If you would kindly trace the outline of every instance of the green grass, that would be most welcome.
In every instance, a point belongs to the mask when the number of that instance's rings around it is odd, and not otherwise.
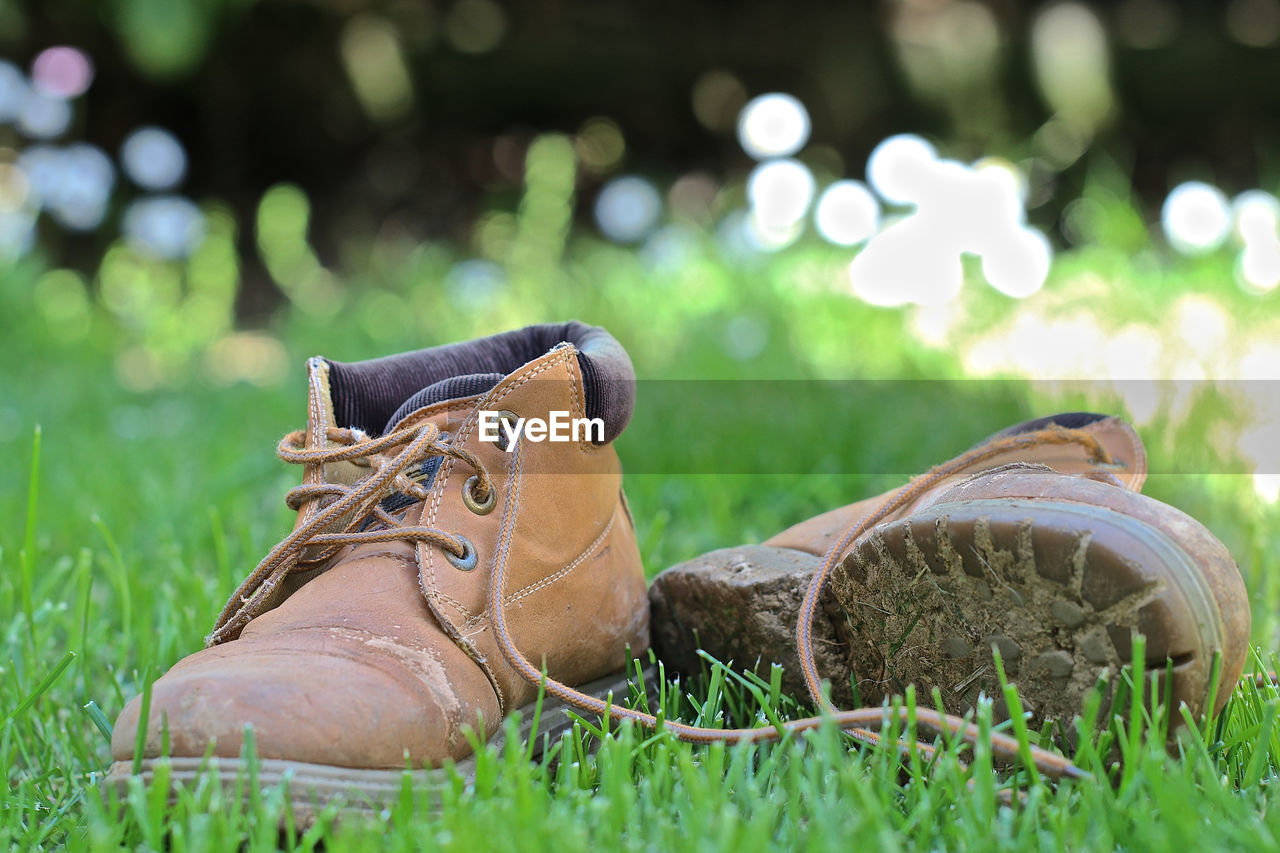
[[[535,763],[518,748],[483,752],[473,786],[456,780],[438,804],[407,790],[401,803],[373,821],[292,827],[282,792],[246,783],[248,806],[207,783],[184,791],[171,807],[160,789],[132,788],[124,802],[105,801],[97,786],[109,761],[107,727],[127,700],[179,658],[197,649],[229,592],[291,523],[282,499],[298,473],[273,458],[276,439],[304,422],[302,359],[315,352],[350,360],[571,316],[608,326],[630,349],[642,378],[956,378],[963,375],[952,354],[910,340],[903,313],[866,308],[841,293],[803,285],[840,256],[811,245],[746,269],[701,256],[681,272],[650,273],[627,251],[580,245],[563,265],[512,281],[509,297],[481,310],[462,310],[437,293],[449,253],[435,248],[347,283],[344,298],[356,323],[286,309],[271,323],[291,365],[283,385],[223,385],[203,375],[200,347],[180,348],[184,371],[152,391],[124,390],[115,369],[121,351],[155,344],[154,328],[92,302],[76,334],[33,302],[37,264],[0,272],[0,592],[0,846],[196,850],[257,849],[683,849],[744,851],[782,849],[1259,849],[1279,844],[1280,692],[1245,685],[1216,720],[1194,721],[1176,756],[1162,746],[1172,710],[1151,702],[1141,672],[1125,685],[1133,726],[1116,719],[1083,720],[1076,759],[1096,780],[1054,785],[1018,768],[993,767],[989,748],[943,743],[937,758],[855,747],[828,729],[773,747],[694,747],[628,727],[601,737],[593,719]],[[1016,419],[1046,410],[1038,389],[1009,384],[989,395],[972,385],[944,411],[925,407],[900,383],[868,406],[845,401],[833,417],[786,417],[765,423],[757,410],[689,413],[700,424],[721,422],[724,453],[693,472],[654,472],[682,441],[682,413],[664,411],[661,430],[643,412],[620,446],[644,561],[650,573],[716,547],[759,540],[802,518],[900,482],[892,473],[919,471]],[[1155,477],[1153,494],[1193,512],[1233,548],[1253,596],[1259,669],[1273,666],[1280,595],[1274,529],[1280,513],[1255,499],[1246,476]],[[753,681],[709,663],[707,673],[662,685],[667,716],[711,724],[767,724],[769,716],[806,713],[766,672]],[[1157,420],[1147,430],[1155,469],[1207,452],[1203,438],[1233,414],[1223,407],[1200,407],[1190,418]],[[766,475],[717,476],[715,461],[776,444],[779,450],[825,448],[796,473],[781,464]],[[731,359],[721,347],[726,321],[745,314],[764,322],[769,342],[746,363]],[[1162,281],[1140,279],[1116,301],[1119,323],[1159,309]],[[974,328],[1000,322],[1009,301],[971,288],[965,297]],[[1065,257],[1062,276],[1118,266],[1114,250]],[[1230,275],[1227,259],[1175,267],[1185,286]],[[1115,401],[1085,397],[1070,401],[1104,408]],[[1013,729],[1028,744],[1041,735]]]

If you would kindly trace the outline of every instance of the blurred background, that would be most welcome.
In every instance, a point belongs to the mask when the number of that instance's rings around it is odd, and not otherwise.
[[[131,401],[115,436],[181,431],[183,405],[153,410],[179,389],[296,389],[306,354],[352,360],[572,316],[609,326],[631,351],[643,379],[1017,379],[1028,410],[1066,402],[1122,411],[1168,438],[1168,457],[1201,472],[1247,474],[1265,502],[1279,492],[1280,293],[1280,0],[1130,0],[1107,4],[940,0],[829,4],[446,0],[0,0],[0,330],[6,335],[0,441],[28,441],[33,423],[61,418],[80,398],[49,394],[49,381],[117,388]]]

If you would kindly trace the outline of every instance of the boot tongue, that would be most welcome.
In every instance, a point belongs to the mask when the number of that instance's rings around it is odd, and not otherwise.
[[[1077,429],[1091,434],[1110,455],[1118,467],[1111,471],[1125,487],[1139,492],[1146,476],[1146,456],[1143,443],[1133,427],[1118,417],[1086,412],[1067,412],[1040,418],[1012,426],[989,437],[977,446],[991,441],[1045,429],[1054,425],[1068,429]],[[989,469],[1010,462],[1022,462],[1046,465],[1064,473],[1075,474],[1087,474],[1096,467],[1080,445],[1047,445],[1013,454],[1008,458],[991,460],[979,466],[975,470]]]
[[[417,392],[404,401],[387,422],[382,434],[390,433],[405,418],[419,409],[441,402],[484,394],[493,389],[504,376],[498,373],[477,373],[450,377],[427,386]]]
[[[1052,425],[1070,429],[1082,429],[1099,422],[1110,419],[1109,415],[1087,412],[1065,412],[1026,421],[1006,428],[986,438],[976,446],[998,439],[1044,429]]]

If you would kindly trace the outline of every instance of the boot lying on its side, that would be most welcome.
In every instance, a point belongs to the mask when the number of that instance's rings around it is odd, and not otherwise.
[[[938,687],[948,713],[965,714],[980,694],[1001,697],[993,647],[1036,723],[1049,718],[1069,723],[1101,676],[1131,662],[1131,633],[1144,634],[1147,671],[1172,668],[1170,692],[1175,710],[1184,701],[1193,714],[1222,707],[1242,671],[1248,649],[1250,616],[1247,595],[1236,565],[1224,546],[1202,525],[1178,510],[1138,493],[1146,474],[1145,452],[1134,430],[1118,418],[1073,412],[1011,427],[949,464],[955,469],[910,493],[900,490],[852,504],[803,522],[758,545],[718,550],[662,572],[651,587],[655,649],[675,669],[698,670],[697,648],[743,666],[782,664],[787,688],[802,694],[817,681],[805,675],[804,659],[811,656],[813,672],[828,680],[837,706],[874,705],[914,684],[921,703],[932,707],[931,690]],[[829,580],[814,613],[811,655],[799,653],[796,627],[803,598],[824,557],[848,531],[870,525],[835,555]],[[1222,656],[1216,683],[1211,669],[1217,652]]]

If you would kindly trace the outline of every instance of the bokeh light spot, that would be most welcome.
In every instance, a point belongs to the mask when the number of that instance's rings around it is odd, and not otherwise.
[[[947,0],[947,2],[901,2],[885,6],[891,12],[889,33],[909,86],[924,98],[952,108],[966,104],[968,99],[960,93],[993,85],[1001,39],[999,24],[995,15],[986,5],[972,0]]]
[[[992,181],[1000,186],[999,194],[1019,205],[1025,204],[1029,195],[1029,182],[1027,177],[1017,165],[1002,157],[984,157],[972,164],[973,173],[983,179]]]
[[[192,201],[180,196],[156,196],[138,200],[129,205],[124,215],[123,228],[126,238],[137,250],[161,259],[177,259],[189,256],[204,239],[205,225],[203,213]]]
[[[159,127],[150,126],[137,129],[128,136],[121,147],[120,155],[122,166],[127,175],[139,186],[147,190],[162,191],[176,187],[185,177],[187,166],[187,155],[182,145],[174,135]]]
[[[922,195],[928,192],[930,175],[937,160],[937,154],[932,145],[919,136],[908,134],[901,134],[887,138],[877,145],[869,157],[866,170],[868,181],[880,196],[891,203],[906,204],[918,203]]]
[[[1233,0],[1227,8],[1225,18],[1226,27],[1229,34],[1240,43],[1247,46],[1260,48],[1271,46],[1280,36],[1280,0]]]
[[[507,288],[507,277],[503,268],[497,263],[481,259],[468,259],[455,264],[446,275],[444,285],[452,300],[457,306],[467,309],[484,308],[500,298]]]
[[[761,160],[774,157],[786,157],[800,150],[808,140],[811,128],[808,112],[800,101],[791,95],[780,93],[770,93],[755,98],[746,104],[739,117],[738,128],[739,142],[748,155]]]
[[[586,121],[575,138],[574,145],[578,158],[588,170],[598,174],[607,172],[617,166],[621,160],[625,151],[625,141],[621,130],[613,120],[605,117],[596,117]]]
[[[845,180],[834,183],[823,192],[817,204],[815,218],[816,227],[823,238],[836,245],[851,246],[865,241],[874,235],[879,225],[880,215],[879,203],[865,185],[857,181]]]
[[[1047,278],[1052,258],[1052,251],[1046,236],[1035,229],[1023,227],[996,243],[982,257],[983,274],[991,286],[1010,297],[1024,298],[1040,290]]]
[[[115,169],[107,155],[96,147],[83,142],[66,147],[62,153],[62,178],[58,194],[49,207],[50,212],[65,228],[81,231],[89,231],[97,227],[105,217],[115,180]]]
[[[657,224],[662,212],[663,205],[661,196],[654,184],[644,178],[636,176],[626,176],[611,181],[602,190],[596,200],[594,211],[597,224],[603,234],[613,241],[627,243],[639,241],[647,235]]]
[[[206,355],[205,361],[210,376],[219,383],[228,384],[242,381],[261,386],[273,386],[279,384],[287,372],[288,361],[286,349],[280,341],[269,335],[258,332],[236,332],[227,335],[213,343]]]
[[[43,94],[60,98],[74,98],[84,93],[92,82],[94,74],[93,64],[85,53],[73,47],[57,46],[45,49],[37,56],[32,65],[31,77],[34,88]]]
[[[499,45],[507,30],[506,14],[501,6],[492,0],[459,0],[452,9],[445,23],[446,34],[451,44],[460,52],[470,54],[482,54],[493,50]]]
[[[30,191],[30,185],[25,172],[15,164],[0,162],[0,213],[15,211],[23,207],[27,201]]]
[[[709,130],[720,132],[732,129],[747,99],[745,88],[737,78],[725,71],[715,70],[702,74],[694,84],[691,96],[693,112],[697,120]]]
[[[50,214],[63,226],[73,230],[88,231],[98,226],[106,214],[115,180],[114,166],[106,154],[94,146],[84,143],[76,143],[65,148],[43,145],[33,145],[23,151],[18,160],[18,166],[28,177],[33,203]]]
[[[5,123],[14,121],[20,115],[23,103],[28,95],[29,87],[24,75],[15,65],[0,59],[0,121]]]
[[[1274,241],[1280,238],[1280,201],[1269,192],[1254,189],[1240,194],[1232,202],[1231,209],[1235,236],[1246,246],[1252,243]]]
[[[943,305],[958,295],[964,280],[963,255],[976,256],[990,285],[1010,297],[1021,298],[1040,290],[1048,276],[1053,251],[1045,235],[1025,225],[1026,179],[1016,165],[1002,158],[987,157],[970,166],[952,159],[939,159],[933,146],[918,136],[903,134],[888,138],[874,149],[868,161],[867,175],[880,196],[898,204],[913,205],[915,209],[884,224],[850,265],[849,273],[854,292],[868,303],[889,306],[906,304]]]
[[[353,17],[344,27],[341,39],[341,51],[344,65],[359,101],[368,116],[378,122],[392,122],[408,114],[413,102],[412,85],[396,29],[384,18],[373,13],[366,12]]]
[[[1061,2],[1045,7],[1033,21],[1031,33],[1031,50],[1037,81],[1046,101],[1066,120],[1086,135],[1092,134],[1111,114],[1115,100],[1110,81],[1110,61],[1106,31],[1095,13],[1088,6],[1074,2]]]
[[[1280,242],[1258,243],[1247,244],[1238,260],[1237,273],[1241,283],[1247,291],[1259,294],[1270,292],[1280,285]]]
[[[761,225],[764,231],[773,232],[788,230],[805,217],[812,202],[816,191],[816,182],[808,168],[796,160],[784,159],[768,161],[757,166],[748,178],[746,191],[754,219]]]
[[[1280,284],[1280,200],[1263,190],[1251,190],[1237,196],[1232,205],[1234,234],[1243,245],[1236,267],[1237,280],[1246,291],[1258,294],[1270,292]]]
[[[1090,140],[1089,135],[1074,124],[1060,116],[1053,116],[1042,125],[1035,133],[1032,141],[1036,150],[1052,168],[1063,170],[1075,163],[1087,150]]]
[[[673,183],[668,192],[668,202],[674,215],[701,225],[710,225],[714,218],[713,213],[719,187],[712,176],[703,172],[692,172],[682,176]]]
[[[55,269],[45,273],[36,281],[33,291],[33,301],[37,311],[43,318],[52,336],[59,342],[70,343],[83,339],[89,331],[91,316],[90,302],[85,282],[77,272],[67,269]]]
[[[1163,205],[1161,219],[1164,232],[1171,245],[1184,254],[1203,254],[1219,248],[1229,235],[1232,222],[1231,211],[1226,196],[1217,188],[1202,182],[1191,181],[1181,184],[1172,190]]]
[[[72,110],[69,102],[65,99],[48,95],[29,89],[22,101],[17,119],[18,129],[27,136],[36,139],[46,140],[55,138],[63,134],[69,128],[72,118]]]
[[[900,306],[913,302],[923,305],[945,304],[959,294],[963,284],[963,267],[959,253],[939,246],[928,222],[917,217],[910,217],[884,228],[850,263],[848,275],[855,294],[870,304],[886,307]]]
[[[24,256],[33,248],[35,236],[35,216],[27,210],[16,210],[8,212],[0,212],[0,260],[10,260]]]
[[[763,223],[753,212],[744,221],[745,237],[754,250],[760,252],[777,252],[793,244],[802,234],[804,226],[803,219],[787,223]]]
[[[673,224],[658,229],[648,237],[640,251],[640,259],[653,271],[668,274],[676,274],[685,269],[692,259],[697,256],[699,247],[699,233],[684,225]]]
[[[1280,474],[1255,473],[1252,477],[1255,492],[1261,500],[1273,504],[1280,500]]]

